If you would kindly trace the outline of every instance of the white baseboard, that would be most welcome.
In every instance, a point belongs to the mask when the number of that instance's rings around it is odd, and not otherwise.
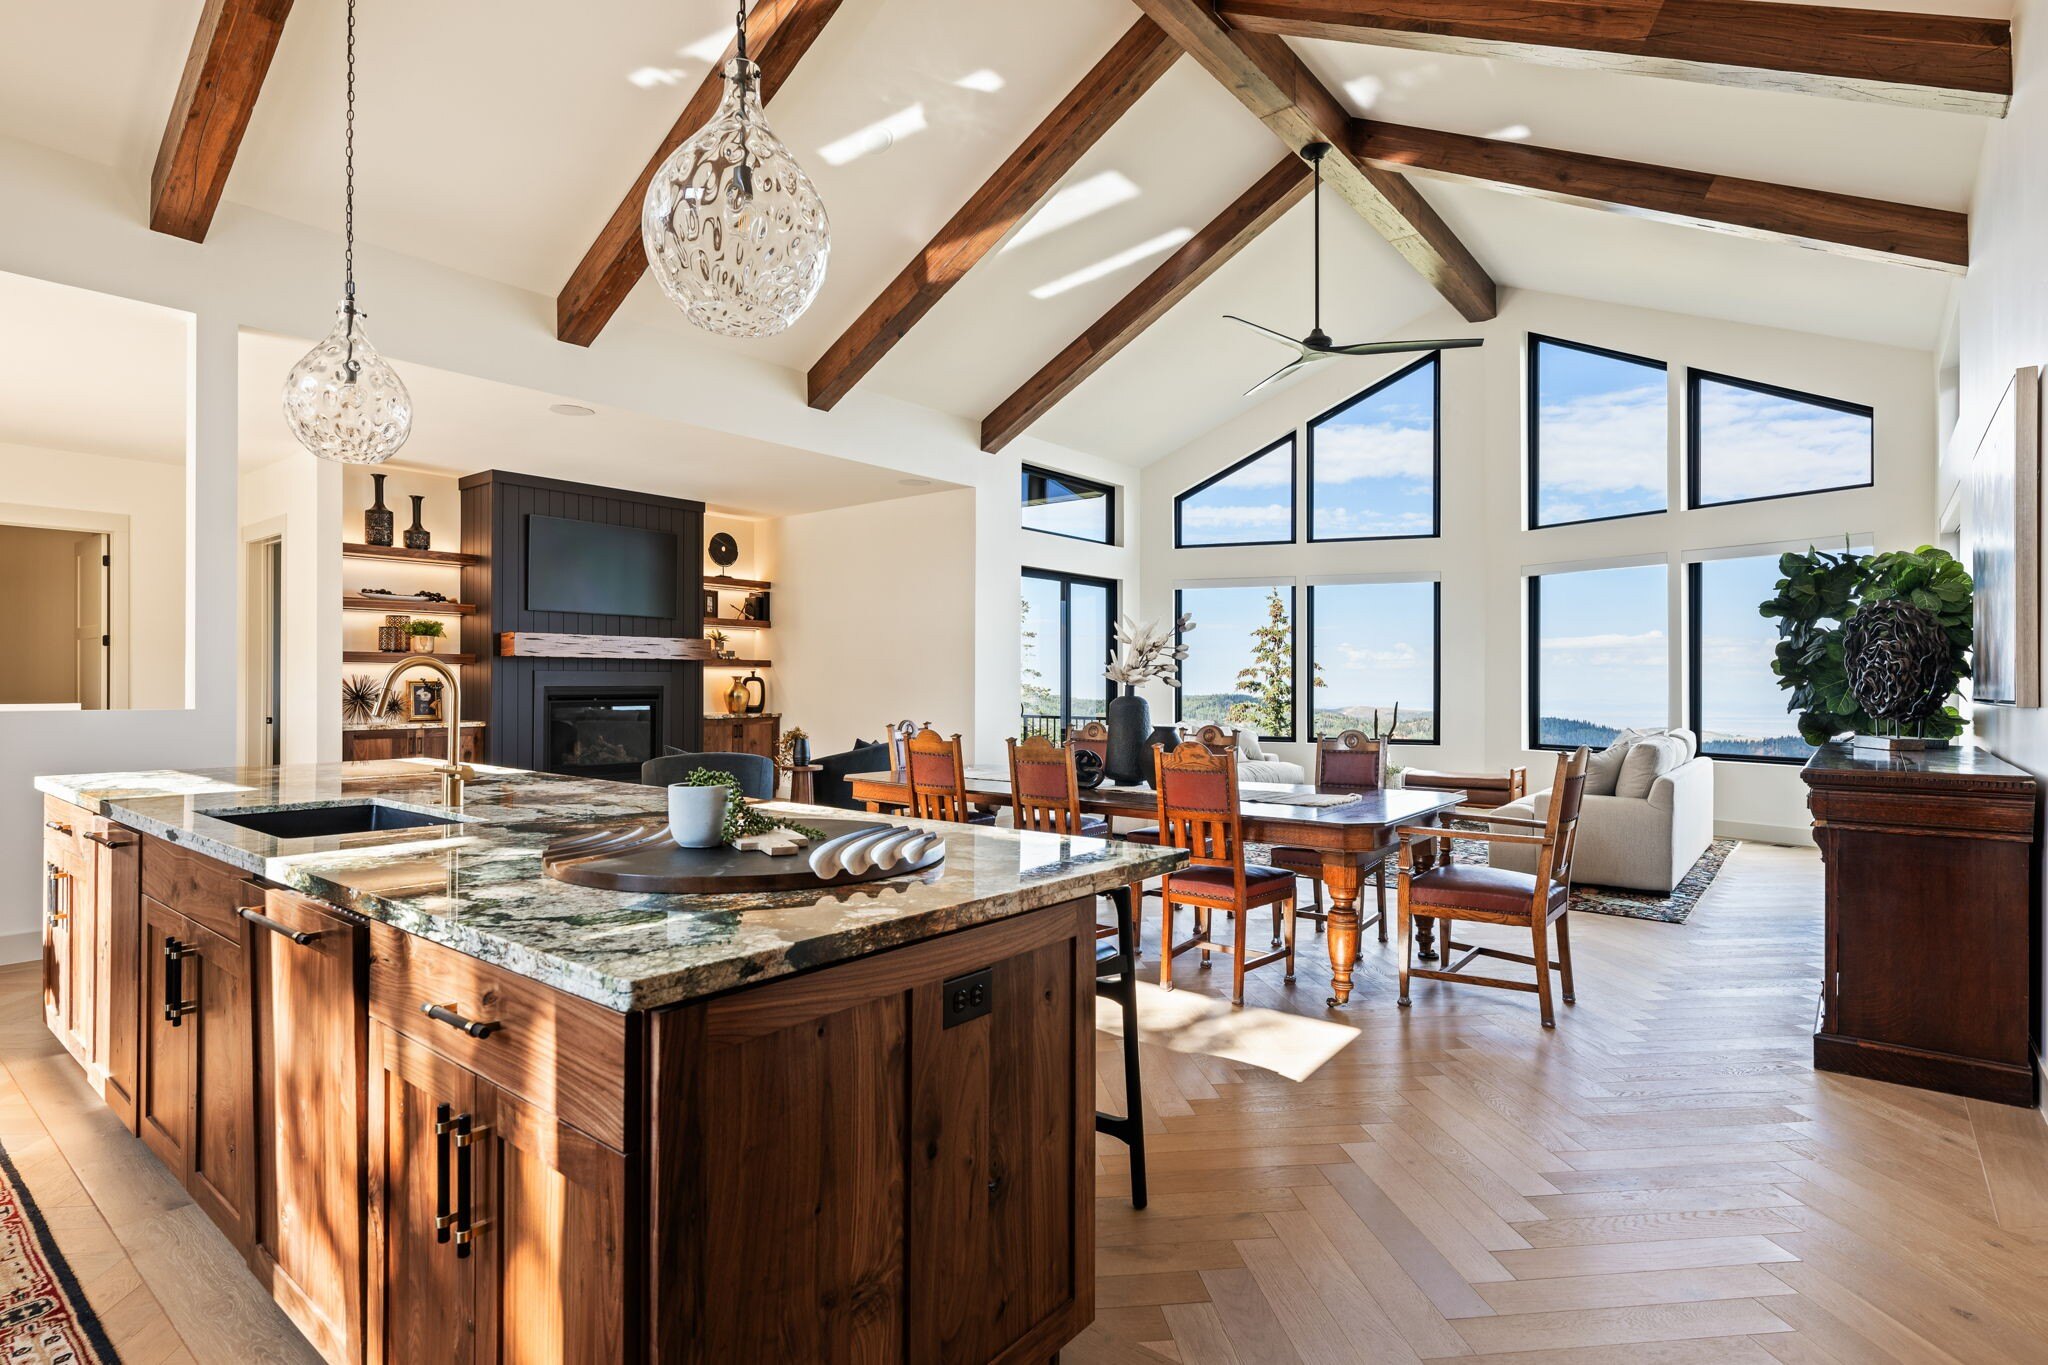
[[[1715,832],[1717,837],[1751,842],[1802,847],[1815,847],[1810,826],[1784,826],[1722,821],[1716,821]]]
[[[32,931],[9,934],[0,934],[0,965],[10,965],[39,959],[42,951],[41,933]]]

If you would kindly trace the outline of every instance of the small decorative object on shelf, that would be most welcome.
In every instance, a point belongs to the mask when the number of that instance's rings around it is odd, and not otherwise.
[[[443,683],[437,679],[413,678],[408,683],[405,717],[408,722],[439,722],[445,719],[443,712]]]
[[[1119,620],[1116,629],[1117,652],[1105,672],[1108,681],[1125,684],[1126,692],[1109,700],[1107,710],[1109,738],[1104,769],[1111,780],[1124,785],[1147,785],[1152,772],[1146,736],[1152,731],[1148,702],[1137,691],[1138,684],[1152,680],[1171,687],[1178,687],[1178,667],[1189,651],[1179,638],[1196,627],[1191,615],[1183,615],[1174,620],[1140,625],[1127,616]]]
[[[743,619],[755,620],[766,624],[769,620],[770,601],[768,592],[749,592],[744,600],[741,614]]]
[[[342,704],[344,724],[367,725],[377,715],[382,693],[381,687],[367,675],[351,674],[345,677],[342,686]]]
[[[387,614],[378,633],[378,650],[384,653],[397,653],[406,651],[409,647],[411,617],[406,614]]]
[[[722,568],[729,567],[738,560],[739,547],[735,538],[727,532],[717,532],[707,542],[707,552],[714,563]]]
[[[365,542],[370,545],[388,547],[393,545],[395,518],[384,499],[384,486],[387,475],[383,473],[373,473],[374,495],[373,505],[364,512]]]
[[[734,657],[734,652],[727,647],[727,637],[723,631],[714,629],[708,637],[718,658],[729,658]]]
[[[410,651],[414,653],[431,654],[437,651],[438,645],[445,632],[445,626],[439,621],[416,621],[411,622],[407,627]]]
[[[745,704],[745,714],[756,715],[765,713],[766,703],[765,681],[756,672],[750,672],[737,682],[737,686],[747,691],[748,699]]]
[[[750,696],[745,680],[735,676],[725,695],[726,712],[730,715],[741,715],[748,714],[750,710]]]
[[[428,551],[431,545],[431,535],[422,523],[422,511],[424,496],[416,494],[411,496],[413,507],[413,522],[404,535],[404,544],[407,549],[417,551]]]

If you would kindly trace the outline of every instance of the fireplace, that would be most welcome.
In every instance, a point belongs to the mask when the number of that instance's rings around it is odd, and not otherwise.
[[[549,688],[545,698],[546,771],[565,775],[637,782],[642,764],[660,753],[663,735],[660,690]]]

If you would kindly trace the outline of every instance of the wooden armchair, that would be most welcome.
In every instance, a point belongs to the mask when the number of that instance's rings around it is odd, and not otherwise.
[[[1457,837],[1510,845],[1535,845],[1538,869],[1534,875],[1486,866],[1448,863],[1417,869],[1414,839],[1441,840],[1445,833],[1440,827],[1402,826],[1396,832],[1400,841],[1399,914],[1401,955],[1399,1005],[1408,1008],[1410,976],[1537,993],[1543,1027],[1554,1028],[1550,971],[1560,972],[1564,1003],[1575,1002],[1568,929],[1571,864],[1590,751],[1583,747],[1560,757],[1546,821],[1489,818],[1492,824],[1514,824],[1541,833],[1459,832]],[[1532,951],[1529,955],[1475,946],[1455,962],[1454,922],[1460,920],[1523,928],[1531,934]],[[1442,969],[1413,968],[1412,923],[1416,916],[1443,921]],[[1463,973],[1462,969],[1479,955],[1532,966],[1534,982]],[[1558,957],[1553,961],[1548,947],[1549,926],[1555,923]]]
[[[1058,746],[1042,736],[1031,736],[1022,741],[1008,740],[1008,751],[1014,824],[1017,829],[1100,838],[1108,837],[1109,825],[1102,816],[1084,815],[1079,805],[1079,791],[1072,746]]]
[[[1386,750],[1383,741],[1371,739],[1361,730],[1351,729],[1318,741],[1315,782],[1318,791],[1340,793],[1377,791],[1385,784]],[[1318,934],[1328,918],[1323,906],[1322,853],[1316,849],[1284,845],[1272,848],[1271,863],[1312,881],[1312,908],[1298,908],[1296,914],[1316,922]],[[1378,908],[1371,921],[1361,921],[1360,930],[1377,924],[1380,943],[1387,942],[1385,864],[1397,845],[1391,842],[1362,861],[1362,871],[1373,873]]]
[[[1246,972],[1284,957],[1288,981],[1295,976],[1295,876],[1282,869],[1245,862],[1235,758],[1213,753],[1198,742],[1183,742],[1171,752],[1155,749],[1155,777],[1161,843],[1188,851],[1190,865],[1163,878],[1161,985],[1171,990],[1173,957],[1198,948],[1204,970],[1214,952],[1233,957],[1232,1004],[1242,1005]],[[1284,947],[1253,957],[1247,951],[1247,913],[1259,906],[1272,905],[1285,922]],[[1195,911],[1195,934],[1178,944],[1173,941],[1175,912],[1183,904]],[[1218,911],[1232,915],[1233,941],[1227,946],[1211,937],[1211,915]]]
[[[943,737],[926,725],[904,740],[905,773],[910,797],[908,812],[914,818],[977,824],[994,824],[994,811],[978,813],[968,804],[960,736]]]
[[[1068,730],[1067,743],[1071,748],[1092,752],[1098,760],[1106,762],[1108,754],[1108,729],[1105,722],[1098,720],[1070,722]]]

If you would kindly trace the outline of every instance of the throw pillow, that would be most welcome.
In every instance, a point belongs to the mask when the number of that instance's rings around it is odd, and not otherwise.
[[[1584,796],[1614,796],[1625,758],[1633,740],[1632,732],[1625,732],[1614,740],[1608,747],[1589,756]]]
[[[1260,747],[1257,734],[1251,726],[1240,726],[1235,733],[1235,745],[1240,759],[1255,762],[1264,760],[1264,755]]]
[[[1677,768],[1687,761],[1687,747],[1683,739],[1667,734],[1639,738],[1630,747],[1623,762],[1614,795],[1629,799],[1647,799],[1657,778]]]

